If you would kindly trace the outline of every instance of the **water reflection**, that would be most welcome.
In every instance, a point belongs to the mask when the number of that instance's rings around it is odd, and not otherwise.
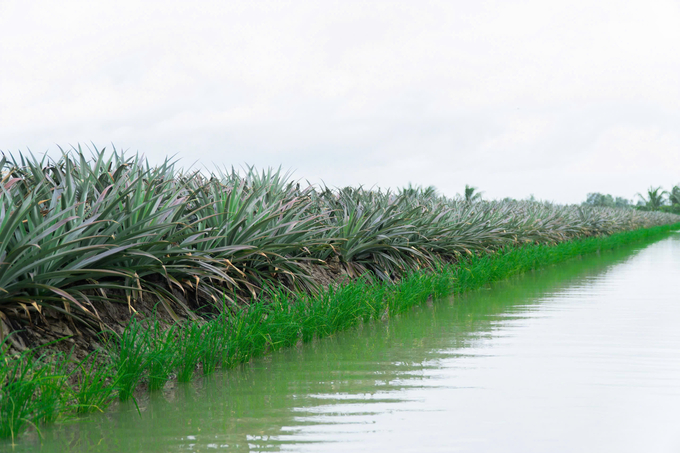
[[[669,327],[678,325],[680,313],[666,302],[679,287],[667,288],[649,276],[680,270],[679,240],[670,238],[634,254],[630,249],[591,257],[513,279],[454,300],[442,301],[383,323],[376,323],[298,348],[279,352],[228,372],[143,400],[141,418],[132,405],[75,423],[46,428],[42,447],[34,436],[25,438],[14,451],[76,452],[261,451],[505,451],[574,451],[574,445],[589,445],[598,452],[598,429],[609,435],[627,424],[615,416],[618,405],[638,404],[647,409],[654,406],[643,391],[621,399],[614,389],[652,386],[659,395],[678,397],[679,361],[668,364],[669,353],[680,352],[680,340]],[[564,424],[574,427],[573,437],[584,442],[565,441]],[[585,430],[583,423],[573,423],[573,417],[583,417],[594,425]],[[640,284],[649,286],[648,294],[640,301]],[[659,333],[647,342],[642,337]]]

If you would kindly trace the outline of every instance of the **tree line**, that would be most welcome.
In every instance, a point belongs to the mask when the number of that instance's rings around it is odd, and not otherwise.
[[[596,192],[592,193],[588,193],[587,198],[582,204],[586,206],[613,207],[618,207],[623,208],[628,207],[648,211],[660,211],[676,213],[680,213],[680,185],[676,185],[669,191],[664,190],[661,186],[648,188],[645,194],[637,193],[637,201]]]

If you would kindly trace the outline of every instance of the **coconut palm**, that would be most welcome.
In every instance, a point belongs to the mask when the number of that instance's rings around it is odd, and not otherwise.
[[[645,207],[652,210],[657,210],[666,203],[664,197],[668,192],[663,190],[660,186],[655,188],[651,186],[650,187],[647,192],[647,197],[646,197],[639,193],[637,194],[644,203]]]
[[[680,185],[675,185],[672,189],[669,194],[669,201],[670,201],[672,205],[679,205],[680,203]]]
[[[466,202],[474,202],[481,201],[482,199],[482,193],[484,192],[478,192],[476,187],[470,186],[466,184],[465,189],[464,197]]]

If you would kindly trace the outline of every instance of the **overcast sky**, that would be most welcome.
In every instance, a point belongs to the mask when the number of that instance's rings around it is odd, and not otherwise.
[[[400,187],[408,184],[433,185],[449,197],[462,192],[466,183],[479,187],[487,198],[529,197],[568,203],[584,201],[587,193],[598,191],[631,198],[651,185],[669,188],[680,182],[680,1],[507,0],[499,1],[245,1],[189,2],[155,1],[0,1],[0,150],[42,153],[82,142],[138,151],[154,162],[175,154],[183,165],[210,169],[217,165],[281,166],[294,171],[294,178],[336,186],[353,185]]]

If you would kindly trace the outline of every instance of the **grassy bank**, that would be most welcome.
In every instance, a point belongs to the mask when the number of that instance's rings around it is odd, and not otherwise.
[[[58,418],[73,414],[103,410],[116,399],[127,400],[142,386],[152,391],[160,389],[172,378],[185,382],[191,380],[195,373],[209,374],[220,368],[228,368],[274,350],[328,336],[361,323],[404,312],[415,306],[452,294],[475,289],[494,281],[577,257],[648,239],[661,237],[670,230],[680,228],[680,223],[619,233],[608,236],[576,239],[554,245],[538,244],[507,246],[488,253],[470,255],[454,264],[436,262],[428,269],[408,272],[395,285],[373,277],[356,280],[312,294],[303,292],[292,293],[277,285],[266,291],[267,296],[237,311],[221,310],[210,319],[190,321],[170,327],[154,319],[138,320],[134,316],[121,335],[111,334],[106,349],[94,351],[84,359],[75,362],[67,355],[37,355],[41,350],[27,351],[18,356],[4,355],[0,363],[0,381],[4,384],[0,392],[0,437],[14,438],[30,425],[37,428]]]

